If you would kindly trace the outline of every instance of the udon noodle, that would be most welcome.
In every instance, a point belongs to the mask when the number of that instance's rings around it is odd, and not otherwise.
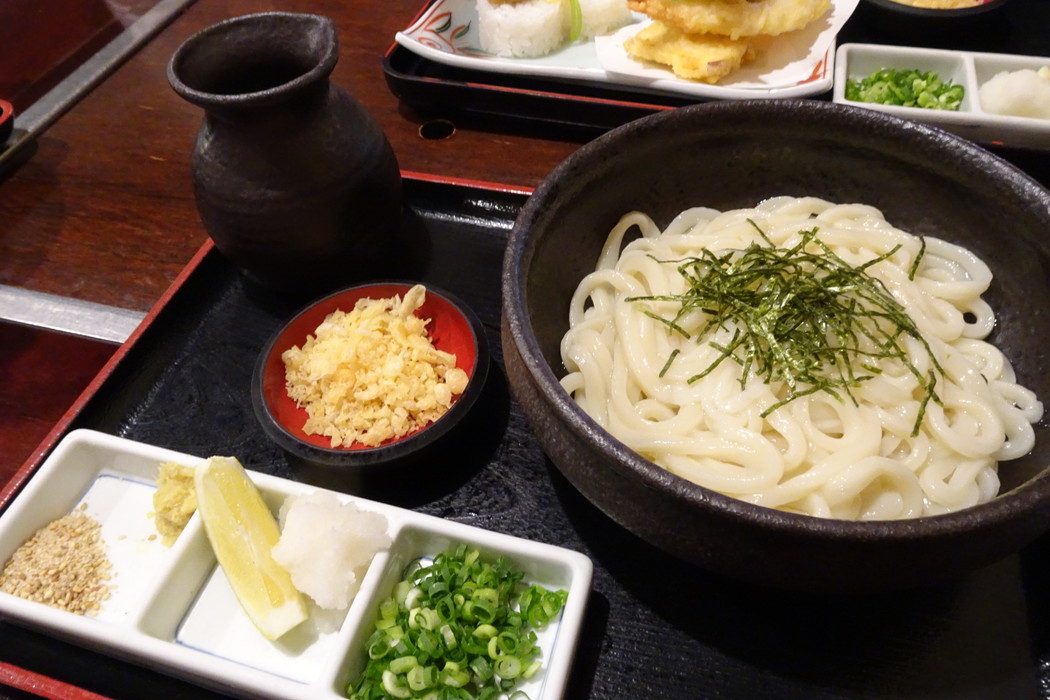
[[[940,240],[912,235],[891,225],[877,208],[856,204],[837,205],[817,198],[775,197],[753,208],[721,212],[706,208],[685,210],[662,232],[645,213],[629,212],[610,232],[595,269],[582,280],[571,301],[569,328],[560,349],[567,373],[561,383],[585,411],[621,442],[668,471],[715,491],[763,506],[820,516],[847,519],[894,519],[949,512],[990,500],[999,492],[998,463],[1029,453],[1043,408],[1034,393],[1017,383],[1010,361],[986,339],[995,324],[994,312],[981,296],[992,282],[991,270],[968,249]],[[896,301],[922,337],[897,337],[903,358],[854,354],[848,376],[864,377],[840,391],[791,389],[783,378],[763,376],[758,366],[727,357],[726,350],[742,330],[727,322],[710,329],[711,309],[693,310],[670,325],[690,284],[677,268],[705,249],[737,255],[750,246],[796,247],[808,231],[821,243],[803,246],[825,250],[864,273]],[[932,392],[922,379],[934,376]]]

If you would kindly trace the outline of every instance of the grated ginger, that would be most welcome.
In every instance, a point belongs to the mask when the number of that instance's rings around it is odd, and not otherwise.
[[[282,354],[286,372],[286,386],[289,397],[306,410],[309,417],[303,427],[306,434],[329,436],[333,448],[358,442],[367,446],[377,446],[388,440],[406,435],[441,417],[451,406],[453,398],[466,388],[468,377],[463,370],[456,368],[456,356],[434,348],[425,329],[429,321],[413,314],[425,301],[425,287],[417,284],[407,292],[403,300],[398,296],[382,299],[360,299],[349,314],[338,309],[327,316],[301,347],[294,346]]]
[[[153,495],[154,517],[155,526],[165,546],[172,546],[198,507],[194,483],[194,468],[185,466],[172,462],[165,462],[158,465],[157,488]]]

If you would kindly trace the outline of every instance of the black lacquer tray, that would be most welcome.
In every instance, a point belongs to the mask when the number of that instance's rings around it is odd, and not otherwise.
[[[559,127],[606,130],[651,113],[696,102],[688,97],[645,93],[599,83],[489,73],[449,66],[424,58],[395,43],[382,60],[387,84],[393,94],[425,115],[435,117],[511,120],[526,123],[537,123]]]
[[[410,480],[402,473],[326,485],[455,521],[578,550],[595,562],[594,586],[566,698],[581,698],[803,698],[813,700],[848,698],[1050,698],[1050,536],[1017,555],[947,586],[890,594],[851,596],[797,594],[737,583],[675,560],[626,532],[579,496],[546,459],[509,392],[502,370],[499,336],[501,262],[507,234],[527,193],[413,179],[405,182],[419,247],[411,259],[420,278],[453,292],[471,306],[483,321],[493,353],[489,382],[478,405],[465,422],[427,454]],[[200,456],[234,453],[251,469],[304,480],[313,479],[267,439],[252,414],[249,385],[255,358],[271,334],[299,304],[254,290],[215,250],[204,250],[152,315],[150,324],[121,350],[122,356],[59,432],[90,428]],[[0,664],[73,687],[73,698],[95,693],[118,698],[202,698],[218,696],[193,685],[5,623],[0,623]]]

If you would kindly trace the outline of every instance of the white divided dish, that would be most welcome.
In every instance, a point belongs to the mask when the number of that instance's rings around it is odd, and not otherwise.
[[[887,112],[903,118],[925,122],[981,144],[1034,149],[1050,149],[1050,119],[1001,115],[989,111],[981,104],[980,87],[1000,72],[1027,69],[1037,70],[1044,66],[1050,66],[1050,57],[1042,57],[865,44],[846,43],[837,48],[833,96],[835,102]],[[846,100],[845,93],[847,81],[861,79],[880,69],[934,71],[945,81],[949,80],[965,88],[964,100],[958,111],[953,111],[875,104]]]
[[[0,592],[0,617],[62,639],[183,678],[200,685],[251,698],[340,698],[365,665],[363,644],[371,632],[380,601],[389,595],[408,563],[437,554],[460,542],[475,546],[486,556],[506,555],[524,573],[526,582],[569,592],[562,614],[539,634],[544,668],[522,687],[534,700],[550,700],[563,697],[591,584],[593,567],[589,558],[577,552],[477,528],[343,494],[338,498],[386,517],[392,545],[373,559],[348,610],[335,613],[310,605],[310,619],[276,641],[265,640],[241,608],[216,561],[201,522],[195,514],[172,547],[163,545],[151,517],[157,470],[162,461],[194,466],[203,459],[89,430],[69,432],[0,518],[0,562],[7,562],[19,546],[46,524],[82,506],[101,526],[101,534],[112,568],[112,594],[95,617],[78,615]],[[249,475],[275,513],[286,497],[323,489],[251,471]]]

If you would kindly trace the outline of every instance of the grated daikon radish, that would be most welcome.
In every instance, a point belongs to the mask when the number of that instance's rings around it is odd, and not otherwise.
[[[271,553],[276,562],[287,569],[296,588],[314,600],[317,605],[326,609],[341,609],[349,606],[374,555],[390,545],[386,519],[381,515],[359,509],[355,504],[342,502],[333,494],[319,491],[313,493],[288,497],[280,509],[279,518],[282,528],[281,538]]]

